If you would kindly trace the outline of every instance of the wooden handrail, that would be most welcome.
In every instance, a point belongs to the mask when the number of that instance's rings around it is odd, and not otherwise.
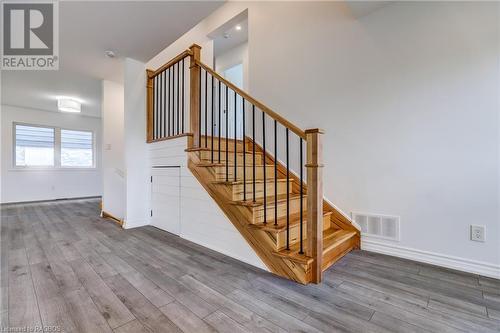
[[[307,141],[305,132],[263,104],[255,99],[232,83],[224,78],[208,66],[200,61],[196,61],[196,64],[200,66],[218,80],[222,82],[231,89],[251,103],[264,112],[300,137]]]
[[[151,79],[155,77],[164,71],[178,62],[184,58],[189,56],[193,54],[191,50],[186,50],[181,53],[156,70],[149,70],[148,73],[148,78]]]

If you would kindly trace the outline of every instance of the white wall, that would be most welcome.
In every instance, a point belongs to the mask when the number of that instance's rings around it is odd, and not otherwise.
[[[248,49],[248,43],[242,43],[215,58],[215,70],[222,75],[224,71],[236,65],[241,64],[243,65],[243,90],[249,91],[249,72]]]
[[[446,259],[447,264],[491,274],[499,274],[500,254],[498,203],[497,116],[498,106],[495,94],[498,86],[498,5],[494,3],[395,3],[359,20],[353,20],[341,5],[319,4],[307,8],[301,3],[281,7],[265,6],[266,10],[253,11],[252,19],[251,50],[252,68],[259,68],[252,76],[253,93],[273,106],[279,106],[289,118],[305,127],[325,127],[325,194],[346,212],[357,211],[401,215],[401,242],[396,244],[365,239],[365,247],[422,259],[424,251],[436,255],[436,261]],[[488,242],[480,243],[469,241],[469,224],[486,225]],[[274,20],[274,10],[282,10],[289,23],[283,22],[270,30],[266,29]],[[328,55],[310,63],[305,54],[321,44],[321,53]],[[269,50],[273,40],[281,40],[280,52],[263,55],[258,50]],[[300,18],[309,29],[290,31],[293,22]],[[309,89],[288,83],[299,81],[318,82]],[[309,71],[289,71],[291,64]],[[283,74],[272,76],[265,74],[274,70]],[[289,55],[285,62],[280,53]],[[323,43],[328,34],[330,43]],[[288,89],[271,89],[284,86]]]
[[[149,185],[148,158],[146,139],[146,85],[145,64],[135,60],[128,58],[124,60],[124,122],[125,144],[124,148],[125,154],[126,200],[126,210],[125,215],[124,228],[138,227],[149,223],[148,206]]]
[[[125,162],[124,151],[124,86],[110,81],[102,81],[102,126],[103,130],[102,155],[103,190],[102,199],[104,211],[120,219],[124,219],[126,206]]]
[[[192,174],[187,167],[187,155],[184,151],[187,147],[187,137],[158,142],[148,145],[149,155],[149,170],[151,175],[151,166],[180,166],[180,203],[181,207],[180,212],[181,221],[180,226],[180,237],[191,241],[239,260],[266,270],[266,266],[256,254],[214,201]]]
[[[360,211],[401,216],[401,239],[399,243],[363,239],[363,246],[369,249],[489,275],[500,275],[499,185],[498,58],[498,4],[483,2],[396,2],[361,18],[355,18],[346,4],[339,2],[238,2],[225,4],[148,63],[147,67],[156,68],[194,43],[201,44],[203,62],[212,64],[212,44],[206,35],[248,7],[249,19],[249,85],[251,94],[302,128],[321,127],[325,129],[325,196],[345,212]],[[469,224],[486,225],[486,243],[471,242],[469,238]]]
[[[47,200],[96,196],[100,196],[102,192],[101,179],[101,122],[99,118],[89,117],[72,114],[64,114],[40,110],[23,108],[5,105],[1,105],[1,179],[1,203]],[[60,168],[56,169],[24,170],[14,169],[13,156],[13,122],[51,126],[79,130],[89,130],[95,132],[96,144],[96,168],[90,169],[66,169]]]

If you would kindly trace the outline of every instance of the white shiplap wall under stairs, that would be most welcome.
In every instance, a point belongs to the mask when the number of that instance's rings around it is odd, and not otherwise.
[[[256,254],[214,201],[187,168],[187,154],[185,150],[187,146],[187,136],[148,144],[150,169],[156,166],[180,166],[180,237],[229,256],[254,266],[267,270],[266,266]]]

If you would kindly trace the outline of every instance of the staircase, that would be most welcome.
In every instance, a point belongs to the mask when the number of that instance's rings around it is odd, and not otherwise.
[[[322,186],[322,147],[320,130],[302,131],[226,80],[200,61],[200,46],[193,46],[156,71],[148,71],[148,143],[186,135],[190,138],[187,149],[189,169],[269,269],[273,273],[304,284],[321,282],[321,273],[350,251],[360,246],[360,233],[345,216],[323,199]],[[184,95],[189,95],[189,112],[185,112]],[[190,65],[187,74],[184,59],[190,57]],[[189,117],[190,132],[183,130]],[[189,74],[190,78],[189,86],[185,84],[184,77]],[[304,169],[308,170],[304,180]]]

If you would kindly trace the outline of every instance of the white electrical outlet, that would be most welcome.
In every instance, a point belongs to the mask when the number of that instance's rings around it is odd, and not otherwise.
[[[471,225],[470,228],[470,239],[473,241],[484,242],[485,240],[485,226],[477,225]]]

